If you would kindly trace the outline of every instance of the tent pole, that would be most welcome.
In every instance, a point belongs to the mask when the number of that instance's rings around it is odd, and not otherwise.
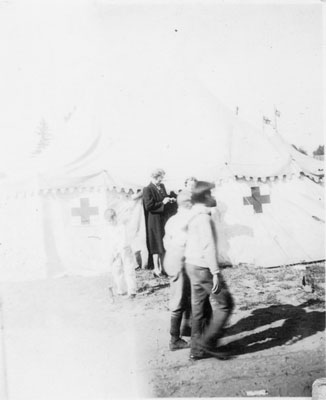
[[[7,371],[5,347],[5,334],[4,329],[3,306],[3,302],[1,292],[0,294],[0,399],[7,400],[9,400],[8,392]]]

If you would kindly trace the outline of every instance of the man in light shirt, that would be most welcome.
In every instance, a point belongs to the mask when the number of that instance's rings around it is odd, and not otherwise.
[[[193,205],[192,210],[192,218],[188,225],[185,253],[186,272],[190,279],[191,285],[192,324],[191,345],[190,359],[196,360],[208,357],[214,357],[222,359],[227,358],[227,355],[222,353],[217,350],[217,342],[222,333],[223,328],[233,309],[233,300],[219,268],[217,252],[217,238],[215,226],[210,214],[210,208],[216,206],[216,201],[212,196],[211,191],[214,187],[212,183],[201,181],[197,181],[193,189],[192,198]],[[211,312],[207,315],[207,304]]]

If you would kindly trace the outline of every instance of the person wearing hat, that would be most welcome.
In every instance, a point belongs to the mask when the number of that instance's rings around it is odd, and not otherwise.
[[[177,196],[178,212],[168,220],[165,226],[164,246],[166,251],[164,259],[164,268],[170,278],[170,302],[169,304],[171,313],[170,328],[170,340],[169,347],[171,351],[187,348],[189,348],[189,344],[180,336],[190,336],[191,331],[190,322],[191,313],[190,290],[190,282],[188,277],[185,272],[184,259],[184,254],[187,237],[187,226],[192,217],[191,206],[192,208],[191,192],[187,190],[183,190]]]
[[[155,169],[151,175],[151,183],[143,189],[143,201],[145,218],[146,234],[146,240],[149,256],[149,264],[152,257],[154,268],[154,276],[157,277],[164,275],[165,271],[164,272],[162,261],[165,250],[163,245],[164,227],[169,215],[170,204],[175,203],[176,199],[167,195],[167,192],[163,183],[162,182],[165,176],[165,171],[161,169]]]
[[[196,360],[208,357],[227,358],[227,354],[217,351],[217,343],[218,339],[221,335],[224,326],[231,313],[234,306],[233,300],[219,267],[217,252],[217,238],[215,226],[211,217],[210,208],[216,207],[216,201],[212,195],[211,191],[214,187],[214,184],[203,181],[197,181],[192,191],[192,218],[188,224],[187,233],[187,240],[185,248],[185,260],[186,272],[190,279],[191,290],[192,323],[190,359]],[[207,315],[207,303],[211,312]]]

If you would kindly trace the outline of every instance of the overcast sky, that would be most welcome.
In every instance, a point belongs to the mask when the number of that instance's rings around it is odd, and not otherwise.
[[[13,161],[18,155],[30,154],[37,145],[42,122],[54,140],[61,144],[65,151],[76,154],[100,132],[116,140],[120,138],[140,142],[156,135],[174,138],[177,131],[184,140],[185,135],[210,135],[216,130],[214,112],[223,103],[233,112],[239,106],[239,116],[261,129],[263,115],[274,121],[274,106],[280,111],[281,115],[277,122],[279,130],[285,139],[311,152],[323,143],[322,108],[322,54],[323,39],[321,2],[252,2],[174,1],[169,2],[89,0],[71,1],[37,1],[8,0],[0,2],[0,68],[1,72],[0,99],[1,163]]]

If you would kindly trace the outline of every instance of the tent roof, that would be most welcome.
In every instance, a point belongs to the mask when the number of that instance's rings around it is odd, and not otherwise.
[[[120,187],[138,189],[148,183],[151,170],[158,167],[165,169],[167,186],[172,189],[182,188],[185,179],[190,176],[213,181],[224,180],[236,177],[243,177],[247,179],[261,179],[306,174],[318,179],[324,175],[323,162],[303,155],[283,140],[280,135],[273,130],[260,130],[247,123],[233,113],[217,99],[203,83],[186,77],[165,75],[161,78],[173,80],[173,85],[162,86],[159,94],[152,88],[145,90],[141,98],[130,96],[126,105],[125,118],[119,120],[119,124],[110,126],[110,121],[99,118],[96,124],[88,124],[88,135],[78,135],[78,131],[85,116],[85,110],[81,113],[76,112],[68,123],[60,125],[63,131],[52,140],[51,144],[38,155],[20,160],[13,169],[17,176],[42,176],[41,188],[60,187],[67,187],[82,183],[84,177],[92,176],[104,170],[109,177],[108,184]],[[160,102],[156,104],[156,96],[160,96]],[[165,106],[161,109],[162,99]],[[133,131],[129,132],[132,124]]]

